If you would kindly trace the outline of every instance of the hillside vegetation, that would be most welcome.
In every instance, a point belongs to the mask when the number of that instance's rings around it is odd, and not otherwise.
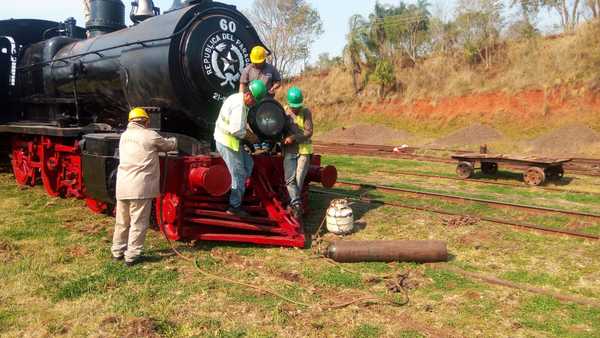
[[[516,27],[498,28],[495,34],[488,34],[486,39],[468,41],[458,33],[438,34],[441,38],[435,38],[435,19],[428,16],[428,36],[421,50],[413,59],[400,43],[384,42],[381,48],[373,47],[373,37],[381,27],[371,22],[369,33],[359,39],[365,39],[357,55],[352,56],[353,20],[344,58],[321,58],[319,64],[291,80],[289,84],[299,86],[306,92],[307,100],[314,112],[318,134],[326,133],[333,129],[360,124],[379,124],[412,133],[411,142],[425,144],[463,128],[479,123],[495,128],[511,143],[531,140],[557,128],[577,122],[600,132],[600,20],[595,19],[581,24],[574,29],[558,35],[544,36],[534,29],[531,34],[514,33]],[[480,25],[469,20],[468,27],[494,27],[493,19]],[[384,24],[382,32],[393,35]],[[356,34],[362,34],[364,27],[359,25]],[[452,23],[459,25],[460,15]],[[447,43],[439,42],[442,37]]]

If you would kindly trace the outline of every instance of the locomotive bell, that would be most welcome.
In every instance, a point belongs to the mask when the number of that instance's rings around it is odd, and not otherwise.
[[[172,5],[167,12],[169,12],[177,10],[183,7],[181,0],[174,0]]]
[[[138,23],[152,17],[159,15],[159,8],[155,7],[152,0],[139,0],[132,3],[132,9],[130,17],[134,23]]]

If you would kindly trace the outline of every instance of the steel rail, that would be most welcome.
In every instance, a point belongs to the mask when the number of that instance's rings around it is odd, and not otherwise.
[[[377,145],[349,144],[328,143],[315,142],[314,146],[316,150],[326,153],[365,156],[370,156],[390,158],[403,159],[440,163],[456,164],[457,161],[440,157],[423,155],[419,155],[411,153],[419,149],[437,151],[447,151],[453,153],[463,154],[470,152],[457,150],[457,151],[432,148],[422,148],[410,147],[398,152],[393,152],[393,147],[389,146]],[[600,170],[594,167],[600,168],[600,159],[574,158],[574,163],[568,163],[563,166],[574,174],[586,176],[600,177]],[[592,164],[592,168],[581,167],[582,162],[589,165]],[[512,168],[509,164],[504,166]]]
[[[521,184],[516,184],[486,180],[474,179],[465,180],[458,177],[453,177],[440,175],[428,174],[417,173],[404,171],[397,171],[375,170],[381,172],[389,174],[394,174],[406,176],[411,176],[429,178],[435,178],[451,180],[464,182],[486,184],[492,185],[507,186],[521,188],[532,188],[538,190],[544,190],[556,192],[567,193],[581,194],[592,195],[600,195],[600,193],[589,192],[583,191],[564,189],[548,187],[540,186],[534,187]]]
[[[417,190],[392,187],[380,185],[355,183],[342,180],[338,180],[338,184],[341,185],[360,188],[369,188],[381,191],[385,191],[395,193],[407,193],[419,195],[429,196],[452,200],[469,201],[488,204],[536,211],[550,212],[582,217],[600,218],[600,214],[572,211],[560,209],[536,206],[528,205],[484,199],[470,197],[466,197],[448,194],[429,192],[421,191]]]
[[[377,199],[349,197],[348,194],[323,190],[314,188],[312,188],[308,191],[315,193],[326,195],[341,197],[345,198],[353,202],[369,204],[377,204],[412,210],[435,213],[450,216],[468,216],[492,223],[514,226],[515,227],[544,232],[564,235],[581,238],[596,240],[600,240],[600,236],[574,231],[546,227],[529,223],[500,219],[476,215],[469,215],[456,212],[447,211],[435,208],[414,206],[404,204],[396,202],[389,202]]]

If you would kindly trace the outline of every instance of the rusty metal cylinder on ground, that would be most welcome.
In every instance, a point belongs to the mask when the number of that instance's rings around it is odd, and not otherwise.
[[[448,260],[448,255],[446,242],[434,240],[419,241],[403,240],[376,240],[372,241],[335,241],[327,249],[326,256],[337,262],[344,263],[367,262],[412,262],[423,263],[444,262]]]
[[[332,188],[336,184],[338,176],[337,169],[333,166],[319,167],[321,166],[310,165],[307,177],[309,181],[321,183],[325,188]]]

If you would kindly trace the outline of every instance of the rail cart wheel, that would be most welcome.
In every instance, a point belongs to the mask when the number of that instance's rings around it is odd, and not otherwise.
[[[527,170],[524,174],[524,180],[527,185],[534,186],[539,186],[543,184],[546,178],[546,176],[543,169],[542,169],[538,167],[531,167],[527,169]]]
[[[564,169],[561,167],[550,167],[545,170],[546,177],[550,180],[559,181],[563,178],[564,174]]]
[[[461,162],[457,165],[456,172],[459,178],[466,179],[470,178],[473,174],[474,172],[474,167],[472,163],[468,162]]]
[[[12,145],[11,162],[12,167],[15,178],[17,183],[24,186],[27,185],[32,186],[35,184],[34,173],[34,168],[32,165],[32,154],[29,150],[28,142],[23,142],[19,140],[14,140]]]
[[[484,174],[489,175],[493,175],[497,174],[498,170],[498,165],[497,163],[483,162],[485,163],[481,163],[481,169]]]
[[[44,188],[49,195],[55,197],[61,196],[60,187],[61,174],[60,165],[60,158],[58,153],[54,151],[54,146],[48,138],[44,138],[40,147],[39,156],[41,164],[41,176]]]

